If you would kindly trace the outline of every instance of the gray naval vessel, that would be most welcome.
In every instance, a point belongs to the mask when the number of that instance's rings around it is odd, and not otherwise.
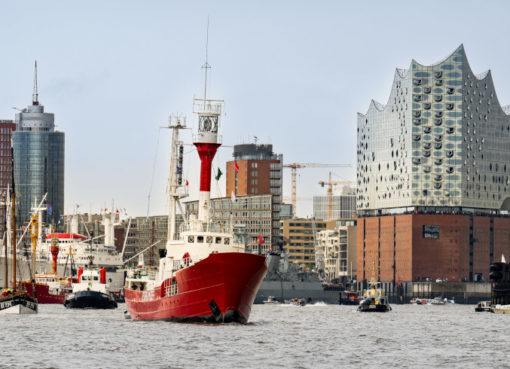
[[[254,303],[259,304],[263,303],[270,297],[279,302],[283,302],[293,299],[303,299],[308,303],[323,302],[329,304],[339,304],[340,296],[340,291],[323,286],[323,285],[316,272],[306,271],[301,271],[295,263],[289,262],[288,257],[288,253],[283,252],[272,252],[266,256],[266,261],[268,268],[267,273],[257,293]]]

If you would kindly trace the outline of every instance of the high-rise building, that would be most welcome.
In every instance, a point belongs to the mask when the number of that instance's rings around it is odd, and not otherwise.
[[[355,189],[340,195],[332,195],[332,219],[347,219],[356,217],[356,200]],[[315,219],[324,220],[328,220],[328,208],[329,202],[328,196],[313,196],[313,215]]]
[[[226,167],[226,190],[228,197],[233,193],[237,196],[267,194],[273,195],[272,208],[273,213],[272,236],[272,244],[276,244],[280,234],[280,206],[282,202],[282,171],[283,155],[274,153],[272,144],[243,144],[234,146],[234,161],[227,162]]]
[[[12,177],[12,154],[11,147],[12,133],[16,127],[15,123],[11,120],[0,120],[0,199],[4,199],[6,195],[8,187],[11,187]],[[0,230],[5,222],[5,208],[0,205]]]
[[[13,134],[14,164],[14,173],[17,196],[16,205],[17,223],[21,224],[29,221],[31,208],[42,200],[43,196],[47,193],[47,199],[48,211],[43,213],[43,220],[49,224],[52,220],[56,225],[64,212],[64,173],[65,137],[63,132],[55,131],[54,113],[44,113],[44,106],[39,104],[37,85],[37,66],[36,64],[32,104],[25,108],[16,115],[16,130]]]
[[[408,70],[397,69],[387,105],[372,101],[366,114],[358,114],[357,151],[357,210],[361,217],[358,221],[358,279],[370,278],[372,268],[377,274],[377,278],[384,281],[433,279],[466,280],[488,280],[489,266],[494,258],[510,257],[510,220],[507,215],[510,208],[510,123],[509,108],[501,106],[497,98],[490,70],[475,76],[470,67],[462,45],[447,58],[436,64],[425,66],[413,60]]]

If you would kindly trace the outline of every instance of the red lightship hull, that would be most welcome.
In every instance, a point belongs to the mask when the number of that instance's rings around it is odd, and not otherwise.
[[[130,315],[133,320],[161,320],[185,322],[234,322],[247,323],[255,296],[267,270],[264,256],[246,253],[216,253],[210,255],[205,259],[176,272],[174,277],[177,282],[178,293],[171,296],[170,291],[171,279],[167,279],[159,286],[152,290],[140,291],[125,288],[125,301]]]
[[[63,304],[66,296],[70,292],[66,291],[61,291],[57,294],[50,293],[48,285],[43,283],[33,283],[33,287],[31,282],[21,282],[24,288],[29,296],[33,297],[33,292],[35,289],[35,296],[39,304]]]

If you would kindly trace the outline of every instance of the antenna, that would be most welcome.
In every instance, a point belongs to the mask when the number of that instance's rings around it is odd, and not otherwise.
[[[37,76],[37,60],[35,60],[34,71],[34,79],[33,98],[33,105],[39,105],[38,96]]]
[[[207,77],[208,69],[211,69],[211,67],[208,63],[208,42],[209,22],[209,18],[208,16],[207,23],[206,42],[206,55],[205,64],[201,65],[203,66],[201,67],[205,69],[205,75],[204,94],[204,103],[206,99],[207,85]]]

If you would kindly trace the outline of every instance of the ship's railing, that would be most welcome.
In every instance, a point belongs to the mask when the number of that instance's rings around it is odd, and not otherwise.
[[[217,100],[205,99],[207,100],[195,98],[193,101],[193,113],[202,114],[207,114],[220,115],[222,108],[223,100]]]

